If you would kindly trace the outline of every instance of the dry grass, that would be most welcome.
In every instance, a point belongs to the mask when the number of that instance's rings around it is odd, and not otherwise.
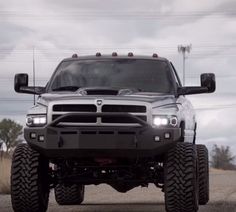
[[[236,212],[236,203],[234,202],[217,202],[211,203],[211,202],[209,203],[205,206],[200,206],[201,212]]]
[[[0,194],[9,194],[10,192],[10,174],[11,164],[11,160],[9,158],[5,157],[1,159],[0,160]]]
[[[210,170],[210,173],[217,174],[222,174],[231,173],[235,173],[236,171],[236,170],[226,170],[220,169],[210,168],[209,172]]]

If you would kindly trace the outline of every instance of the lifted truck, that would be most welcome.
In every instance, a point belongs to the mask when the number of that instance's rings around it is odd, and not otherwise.
[[[16,92],[34,94],[39,95],[36,105],[31,108],[27,115],[24,133],[27,144],[18,144],[13,156],[11,176],[11,189],[12,205],[15,212],[43,212],[47,211],[50,188],[54,188],[56,201],[61,205],[81,204],[84,199],[85,185],[107,183],[119,192],[126,192],[138,186],[147,186],[152,183],[163,190],[165,197],[166,212],[197,212],[199,204],[207,204],[209,197],[208,153],[205,145],[195,145],[196,131],[196,123],[194,110],[190,102],[184,96],[189,94],[210,93],[215,92],[215,76],[211,73],[201,75],[201,86],[191,87],[183,87],[175,69],[171,62],[164,58],[160,58],[155,53],[152,57],[144,56],[135,56],[131,53],[126,56],[118,56],[115,52],[111,56],[98,53],[94,56],[84,56],[78,57],[75,53],[72,57],[63,60],[56,69],[46,87],[28,87],[28,74],[16,74],[14,87]]]

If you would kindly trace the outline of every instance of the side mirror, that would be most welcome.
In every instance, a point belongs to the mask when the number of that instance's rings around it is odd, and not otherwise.
[[[28,74],[22,73],[18,74],[16,74],[14,80],[14,89],[17,93],[21,93],[34,94],[39,95],[43,93],[45,93],[45,87],[36,87],[28,86]]]
[[[205,87],[208,88],[208,93],[212,93],[214,92],[216,88],[215,75],[216,74],[210,73],[203,73],[205,74],[201,74],[201,87]]]
[[[205,74],[201,74],[201,86],[193,86],[179,87],[177,93],[178,91],[178,95],[188,95],[195,94],[208,93],[212,93],[214,92],[216,88],[215,75],[212,73],[203,73]]]
[[[21,87],[28,87],[28,74],[22,73],[18,74],[16,74],[14,80],[14,90],[19,93],[21,92]]]

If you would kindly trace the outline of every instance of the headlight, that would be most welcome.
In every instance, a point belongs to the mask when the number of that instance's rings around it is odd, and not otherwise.
[[[158,127],[161,126],[169,126],[176,127],[178,123],[177,117],[175,116],[165,116],[161,115],[163,116],[159,115],[161,116],[155,115],[157,116],[153,116],[153,125]]]
[[[35,127],[38,126],[42,126],[46,125],[47,121],[46,115],[28,115],[26,119],[26,125],[28,126],[32,126],[30,127],[35,126]]]

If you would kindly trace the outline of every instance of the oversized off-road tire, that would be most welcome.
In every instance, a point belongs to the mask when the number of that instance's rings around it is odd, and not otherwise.
[[[208,155],[208,151],[205,145],[197,145],[198,162],[199,182],[199,204],[202,205],[206,205],[209,200],[209,166]]]
[[[164,183],[165,201],[166,211],[171,212],[196,212],[198,209],[198,188],[197,165],[197,154],[196,149],[194,144],[188,143],[177,143],[176,146],[169,150],[167,154],[166,159],[164,163]]]
[[[14,152],[12,160],[11,175],[11,194],[12,206],[15,212],[45,212],[48,206],[49,192],[49,162],[44,158],[37,152],[32,149],[26,144],[21,144],[16,147]]]
[[[55,192],[55,196],[56,202],[60,205],[78,205],[82,203],[84,199],[84,194],[85,186],[83,185],[74,184],[70,185],[64,184],[57,184],[54,190]]]

